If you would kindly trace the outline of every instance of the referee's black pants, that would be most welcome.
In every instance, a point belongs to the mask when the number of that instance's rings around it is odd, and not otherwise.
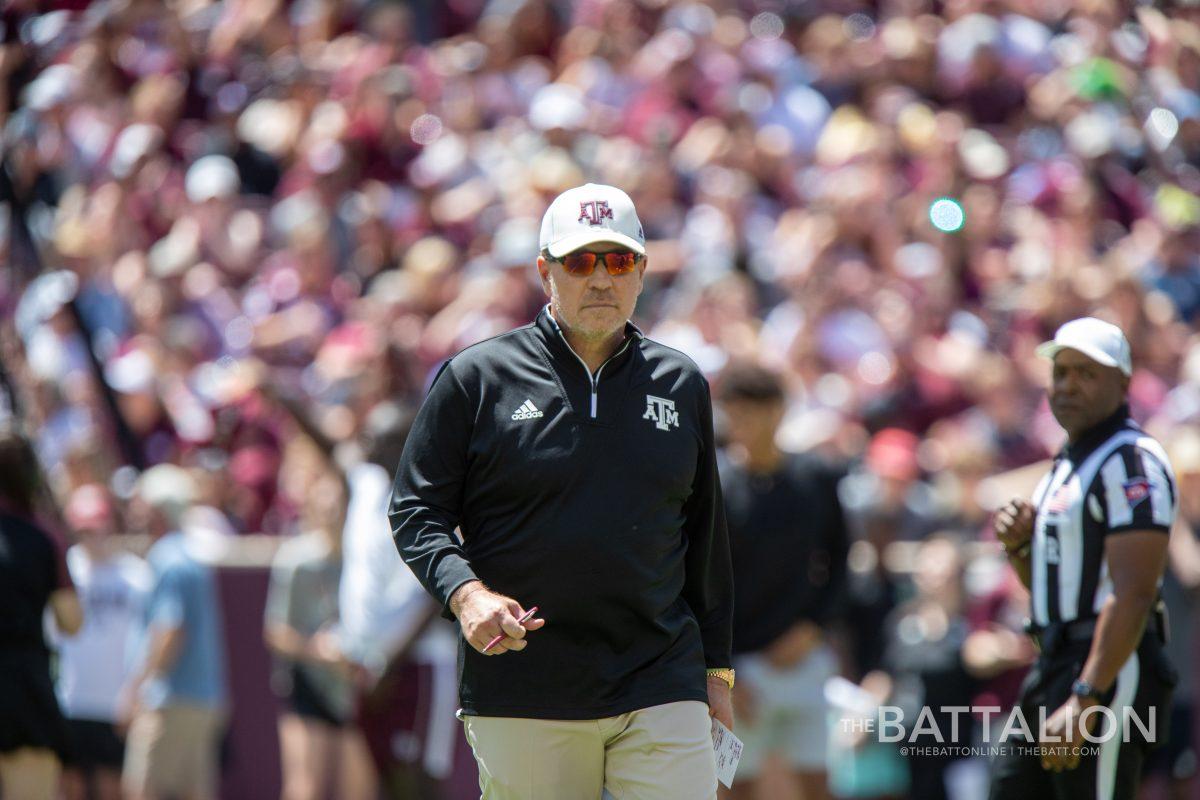
[[[1044,770],[1034,746],[1015,737],[1007,742],[992,742],[1001,748],[993,764],[989,800],[1135,800],[1147,751],[1166,740],[1169,720],[1171,690],[1178,678],[1155,634],[1148,632],[1101,702],[1115,712],[1118,733],[1102,743],[1082,742],[1085,752],[1074,770],[1058,772]],[[1046,719],[1069,699],[1071,687],[1082,669],[1091,645],[1090,641],[1065,643],[1051,653],[1043,653],[1024,680],[1019,701],[1026,722],[1036,739],[1040,722],[1039,709],[1043,707]],[[1122,707],[1130,707],[1150,730],[1149,740],[1134,722],[1129,725],[1129,742],[1122,735]],[[1106,723],[1100,716],[1092,730],[1097,737]],[[1155,707],[1154,725],[1150,728],[1150,707]]]

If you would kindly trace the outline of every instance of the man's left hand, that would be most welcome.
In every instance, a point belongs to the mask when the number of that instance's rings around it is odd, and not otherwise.
[[[1083,720],[1083,711],[1097,703],[1093,700],[1083,699],[1073,694],[1070,699],[1057,709],[1046,721],[1039,735],[1039,744],[1045,751],[1041,758],[1043,769],[1056,772],[1076,769],[1081,759],[1080,749],[1089,745],[1085,737],[1085,732],[1090,735],[1097,722],[1098,713],[1092,712]]]
[[[734,728],[730,686],[723,679],[713,676],[707,676],[707,690],[710,715],[716,718],[730,730]]]

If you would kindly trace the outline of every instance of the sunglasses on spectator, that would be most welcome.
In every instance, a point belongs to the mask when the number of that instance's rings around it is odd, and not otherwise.
[[[565,255],[559,258],[553,258],[547,255],[547,259],[557,261],[562,264],[566,272],[576,277],[587,277],[592,274],[598,261],[602,259],[608,273],[613,276],[617,276],[632,273],[642,256],[630,251],[622,251],[599,253],[584,251],[577,251]]]

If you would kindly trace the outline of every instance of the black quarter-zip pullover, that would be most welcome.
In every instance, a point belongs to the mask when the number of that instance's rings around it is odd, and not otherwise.
[[[406,563],[444,608],[455,589],[474,578],[529,607],[537,605],[546,627],[529,634],[525,651],[485,657],[460,640],[459,663],[462,707],[469,714],[557,719],[596,719],[668,702],[707,699],[705,667],[727,667],[731,659],[732,584],[729,547],[716,464],[709,387],[694,363],[683,354],[647,339],[630,323],[625,344],[593,376],[567,343],[546,309],[532,324],[469,347],[444,364],[418,414],[399,467],[389,514],[397,546]]]

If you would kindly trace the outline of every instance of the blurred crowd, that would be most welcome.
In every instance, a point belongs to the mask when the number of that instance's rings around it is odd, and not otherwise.
[[[0,312],[8,412],[20,415],[60,506],[102,485],[120,510],[144,470],[167,463],[188,472],[190,500],[179,527],[212,548],[239,534],[337,533],[353,488],[342,478],[370,458],[363,443],[373,412],[410,413],[439,364],[464,346],[529,321],[545,301],[535,273],[537,220],[554,195],[588,180],[617,185],[632,195],[646,230],[649,268],[635,320],[648,335],[689,354],[718,388],[729,365],[753,361],[780,376],[785,399],[777,442],[849,467],[838,493],[849,521],[848,613],[862,625],[899,626],[905,607],[942,582],[970,584],[986,629],[1014,631],[1023,599],[996,560],[963,547],[991,537],[987,522],[1005,487],[990,476],[1051,457],[1064,440],[1043,399],[1048,368],[1032,351],[1060,322],[1090,313],[1120,324],[1133,345],[1132,414],[1170,448],[1189,524],[1200,518],[1200,270],[1200,5],[1087,0],[415,0],[405,3],[364,0],[11,0],[0,15],[0,126],[4,132],[0,193]],[[1189,528],[1174,549],[1172,598],[1186,658],[1199,572]],[[894,579],[893,543],[935,547],[923,566],[952,573],[914,584]],[[846,677],[862,681],[888,659],[886,637],[849,641]],[[929,209],[939,197],[953,200],[963,224],[934,226]]]

